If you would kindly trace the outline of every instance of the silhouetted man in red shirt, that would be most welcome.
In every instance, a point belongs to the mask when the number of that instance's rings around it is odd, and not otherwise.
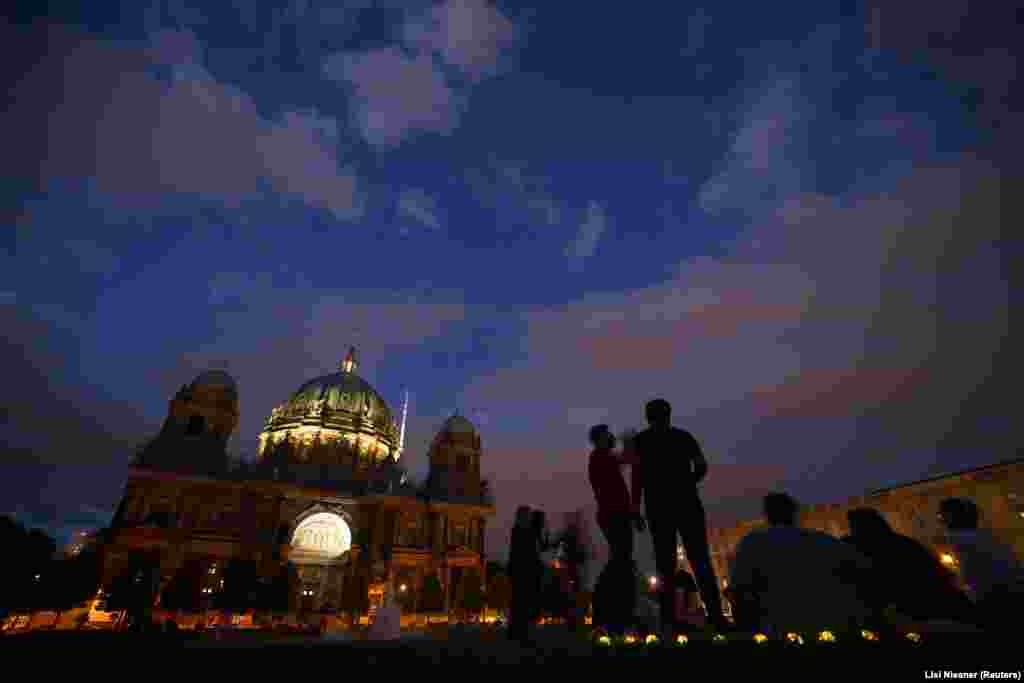
[[[631,463],[631,459],[614,452],[616,440],[607,425],[597,425],[590,430],[590,438],[593,448],[588,465],[588,475],[597,503],[597,522],[609,545],[609,559],[595,586],[593,598],[594,625],[608,629],[610,633],[620,634],[624,632],[632,618],[636,602],[633,556],[633,517],[629,493],[621,469],[622,465]],[[642,523],[642,519],[637,517],[637,523]]]
[[[588,477],[594,492],[597,505],[597,522],[608,543],[610,560],[631,560],[633,553],[633,517],[629,493],[621,469],[622,465],[629,464],[627,460],[613,451],[617,439],[610,431],[607,425],[597,425],[590,430],[590,440],[594,447],[588,463]]]
[[[661,398],[647,403],[646,416],[651,427],[634,437],[634,447],[636,460],[632,470],[632,498],[634,514],[639,516],[644,501],[654,547],[656,566],[661,579],[661,603],[662,627],[667,630],[674,627],[677,566],[677,543],[680,536],[697,581],[711,624],[720,629],[729,627],[722,613],[720,592],[711,562],[707,536],[705,513],[696,486],[707,474],[708,466],[697,440],[688,432],[671,426],[671,405]],[[638,518],[638,528],[643,531],[642,518]]]

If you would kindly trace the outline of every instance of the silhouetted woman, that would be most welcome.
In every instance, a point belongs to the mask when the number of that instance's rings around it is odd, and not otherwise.
[[[508,634],[510,639],[527,642],[529,626],[536,600],[535,595],[537,589],[536,566],[539,562],[537,555],[537,540],[530,508],[526,506],[517,507],[515,522],[511,536],[509,566],[509,573],[512,591]]]
[[[531,514],[534,554],[532,559],[534,592],[533,592],[529,619],[530,623],[535,623],[542,616],[544,599],[547,595],[548,582],[547,569],[542,556],[553,547],[546,523],[546,514],[541,510],[532,510]]]
[[[891,606],[901,613],[918,620],[938,619],[972,623],[975,617],[969,599],[957,587],[955,575],[944,567],[936,556],[927,548],[912,538],[896,533],[879,511],[867,507],[849,511],[847,515],[851,534],[842,540],[851,544],[872,562],[873,567],[866,585],[862,587],[862,595],[878,621],[884,609]]]

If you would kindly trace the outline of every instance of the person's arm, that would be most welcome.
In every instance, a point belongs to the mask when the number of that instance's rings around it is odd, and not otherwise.
[[[643,465],[638,456],[632,464],[631,471],[631,481],[630,492],[632,503],[633,512],[637,514],[641,514],[641,507],[643,496],[642,469]]]
[[[635,443],[636,434],[635,430],[626,430],[621,437],[622,448],[620,453],[616,457],[619,463],[625,465],[635,465],[638,461]]]
[[[690,439],[692,442],[693,455],[692,456],[694,478],[695,482],[699,483],[706,477],[708,470],[708,463],[704,455],[699,443],[691,434]]]

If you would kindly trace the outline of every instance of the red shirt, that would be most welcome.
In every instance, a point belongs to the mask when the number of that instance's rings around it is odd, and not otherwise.
[[[631,511],[630,498],[619,462],[612,452],[606,452],[594,451],[590,456],[588,469],[589,479],[594,492],[598,507],[598,515],[603,516],[618,514],[627,514]]]

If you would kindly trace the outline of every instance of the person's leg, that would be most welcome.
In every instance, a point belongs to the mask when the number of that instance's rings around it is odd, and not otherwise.
[[[705,512],[701,501],[695,495],[679,507],[679,521],[684,550],[692,568],[711,623],[721,625],[724,621],[719,586],[712,566],[707,536]]]
[[[511,577],[512,582],[508,634],[509,638],[515,640],[520,640],[524,638],[526,634],[526,630],[525,626],[526,622],[528,605],[526,599],[527,593],[524,589],[523,583],[524,577],[520,574],[516,574]]]
[[[632,559],[633,553],[633,530],[628,515],[617,515],[610,518],[602,520],[601,527],[609,547],[609,562],[616,561],[628,561]]]
[[[648,509],[648,521],[654,548],[656,569],[660,580],[660,618],[663,629],[675,628],[675,579],[678,553],[677,548],[678,531],[676,515],[669,513]]]
[[[631,518],[627,513],[601,517],[598,522],[609,545],[609,559],[599,581],[602,591],[600,598],[595,594],[595,600],[601,601],[600,612],[610,633],[621,636],[632,616],[635,596],[631,591],[635,590],[632,574],[633,562],[633,529]]]

